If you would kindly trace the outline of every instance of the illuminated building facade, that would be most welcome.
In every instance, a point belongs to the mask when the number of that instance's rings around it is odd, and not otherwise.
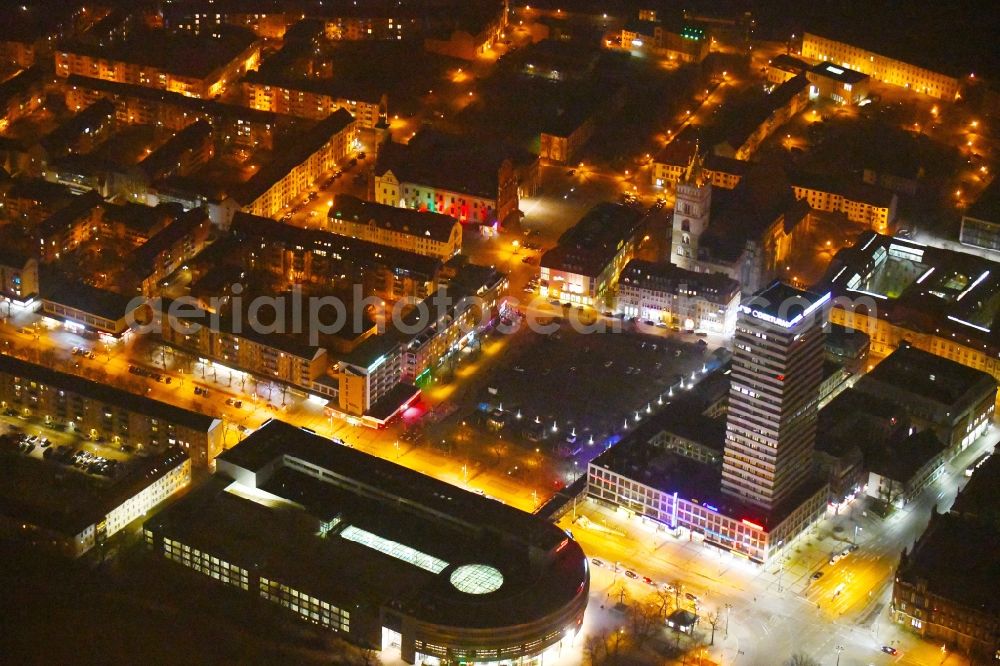
[[[257,333],[247,320],[246,314],[241,312],[242,327],[234,325],[234,316],[216,316],[210,313],[186,306],[177,317],[163,313],[160,337],[166,343],[200,358],[208,358],[227,367],[249,373],[258,377],[306,389],[323,376],[328,366],[327,352],[324,348],[306,343],[305,337],[282,333]]]
[[[242,242],[243,259],[247,267],[262,269],[284,279],[288,286],[299,283],[348,288],[356,284],[362,285],[365,294],[373,294],[389,301],[411,296],[421,299],[429,294],[441,269],[441,261],[435,258],[325,231],[295,227],[265,218],[238,212],[233,219],[232,230]]]
[[[957,78],[880,54],[848,43],[806,32],[803,38],[801,53],[803,57],[816,61],[827,61],[867,75],[874,79],[888,84],[902,87],[937,98],[948,100],[955,100],[959,93],[959,83]]]
[[[739,283],[722,275],[699,273],[683,269],[668,262],[655,263],[633,259],[623,269],[619,278],[615,309],[625,316],[665,323],[686,330],[702,330],[729,336],[734,332],[741,291]]]
[[[677,180],[676,189],[676,200],[673,215],[671,245],[671,261],[681,269],[692,270],[696,268],[699,256],[699,240],[708,227],[710,218],[712,186],[706,179],[702,166],[702,157],[698,155],[696,146],[695,151],[691,153],[687,166]]]
[[[754,293],[776,277],[786,264],[786,259],[806,236],[811,225],[810,209],[807,203],[796,199],[788,180],[780,170],[768,165],[756,164],[748,167],[745,174],[732,174],[739,184],[713,207],[712,202],[712,186],[700,157],[693,157],[684,177],[677,184],[672,230],[671,261],[682,269],[705,273],[721,273],[739,282],[745,296]],[[742,166],[746,164],[733,160],[726,160]],[[716,168],[731,169],[729,165],[721,165]]]
[[[724,463],[726,428],[718,425],[718,406],[724,399],[731,383],[722,371],[708,376],[679,396],[662,409],[631,427],[622,440],[589,463],[586,494],[599,502],[613,506],[675,537],[685,536],[729,552],[734,556],[763,564],[782,556],[795,541],[826,512],[828,490],[825,483],[806,483],[777,511],[765,511],[755,505],[742,502],[720,489],[720,473]]]
[[[857,382],[855,389],[864,393],[886,399],[904,408],[919,429],[931,429],[948,450],[949,457],[962,451],[978,439],[992,423],[997,395],[997,382],[988,374],[906,344],[902,345]]]
[[[705,29],[692,25],[678,24],[668,25],[658,20],[644,20],[640,18],[626,23],[621,32],[621,47],[626,48],[648,48],[672,60],[687,63],[700,63],[707,57],[710,51],[711,40]]]
[[[355,644],[405,662],[545,664],[571,643],[582,623],[589,592],[589,563],[580,546],[560,528],[542,519],[296,427],[271,420],[218,458],[216,475],[197,490],[149,520],[143,525],[146,546],[169,560],[272,603]]]
[[[830,99],[840,104],[857,104],[868,98],[869,92],[869,75],[827,62],[821,62],[808,70],[806,75],[810,83],[810,96]]]
[[[644,214],[636,209],[621,204],[601,203],[595,206],[561,236],[556,247],[545,252],[540,259],[540,293],[542,297],[568,303],[598,308],[605,307],[617,283],[620,272],[633,257],[640,241]]]
[[[46,78],[41,67],[33,67],[22,70],[0,84],[0,131],[6,130],[10,124],[36,111],[42,105],[42,94]]]
[[[824,308],[830,301],[830,294],[820,295],[800,290],[776,282],[741,305],[735,336],[725,454],[722,475],[722,490],[744,501],[770,511],[785,503],[807,480],[811,472],[824,353],[822,327],[826,320]]]
[[[459,353],[466,348],[475,348],[480,342],[480,337],[494,326],[505,312],[508,283],[507,276],[491,268],[471,265],[466,267],[422,303],[420,308],[410,313],[402,319],[407,333],[399,336],[402,348],[402,381],[420,386],[426,384],[437,372],[440,367],[449,365],[453,369]],[[424,311],[430,316],[421,320]]]
[[[55,71],[57,76],[64,78],[75,75],[149,87],[201,98],[211,98],[224,92],[227,85],[235,82],[245,73],[256,68],[260,58],[260,42],[237,31],[221,35],[195,36],[165,33],[161,31],[148,31],[120,42],[98,47],[80,42],[63,43],[55,52]],[[191,53],[198,53],[197,59],[192,57]]]
[[[696,142],[678,138],[672,141],[657,155],[653,158],[651,172],[653,186],[666,188],[675,186],[686,174],[699,147]],[[740,183],[748,168],[749,162],[708,153],[702,156],[700,165],[703,178],[708,183],[717,188],[732,190]]]
[[[13,409],[22,415],[42,418],[47,423],[65,425],[72,431],[82,436],[135,447],[139,451],[162,453],[175,445],[189,456],[195,466],[207,467],[222,450],[222,426],[218,419],[96,382],[0,354],[0,402],[4,409]]]
[[[0,249],[0,309],[6,310],[5,315],[10,316],[10,304],[23,307],[30,304],[39,296],[39,286],[38,263],[37,259],[11,251]]]
[[[353,147],[356,135],[356,123],[348,111],[340,109],[319,122],[296,139],[284,145],[271,160],[235,189],[233,196],[245,212],[264,217],[274,217],[287,208],[298,198],[308,192],[321,177],[336,168],[339,163],[345,161]]]
[[[171,446],[160,454],[130,458],[126,472],[109,477],[81,479],[83,483],[66,485],[63,474],[55,464],[41,465],[20,455],[5,461],[5,470],[14,472],[19,479],[31,479],[32,487],[26,490],[13,483],[8,487],[7,492],[22,491],[14,503],[2,502],[6,509],[0,509],[0,534],[29,544],[34,547],[72,558],[82,557],[96,547],[103,546],[107,540],[178,492],[188,487],[191,481],[191,460],[179,447]],[[51,496],[64,502],[59,508],[53,510]],[[33,496],[36,492],[46,498],[37,502]],[[33,509],[22,513],[18,508]]]
[[[347,194],[337,194],[329,211],[324,229],[333,233],[441,259],[445,262],[462,250],[462,225],[450,216],[428,212],[422,212],[371,202],[366,202]]]
[[[792,78],[773,89],[766,98],[746,109],[744,113],[739,114],[729,131],[726,139],[713,147],[714,152],[721,156],[742,160],[749,160],[756,152],[764,141],[777,129],[788,122],[807,107],[810,102],[809,91],[809,82],[804,73]]]
[[[448,215],[462,222],[489,226],[502,224],[508,217],[516,213],[518,205],[518,189],[517,176],[511,160],[450,149],[437,150],[398,143],[387,143],[380,147],[378,159],[373,173],[374,185],[373,200],[380,204],[424,210]]]
[[[105,336],[110,339],[121,339],[131,334],[130,320],[140,321],[144,319],[144,308],[139,304],[132,302],[132,297],[107,290],[93,287],[84,283],[70,283],[65,280],[47,276],[41,287],[41,314],[55,324],[60,324],[70,330],[78,332],[87,331]]]
[[[136,85],[119,83],[74,75],[68,78],[67,104],[70,108],[79,110],[103,98],[113,104],[113,115],[120,123],[162,126],[171,130],[180,131],[198,120],[204,120],[212,126],[214,138],[224,143],[251,148],[272,148],[274,138],[279,132],[289,131],[297,121],[293,118],[229,103],[189,97],[176,93]]]
[[[812,209],[821,211],[843,213],[849,221],[861,224],[878,233],[887,233],[895,227],[898,199],[897,195],[891,191],[878,186],[865,183],[840,183],[801,174],[792,174],[791,185],[796,198],[806,201]]]
[[[1000,650],[1000,609],[995,592],[1000,581],[995,564],[996,553],[1000,546],[1000,526],[996,519],[999,510],[996,489],[1000,483],[1000,456],[993,455],[977,468],[947,513],[932,512],[928,526],[909,551],[902,554],[895,573],[890,612],[892,621],[930,641],[947,644],[950,652],[957,648],[971,657],[972,663],[992,663]]]
[[[322,119],[340,109],[346,109],[355,119],[359,128],[371,129],[386,119],[387,98],[384,94],[380,96],[345,95],[334,91],[335,86],[326,86],[322,83],[308,81],[283,83],[279,80],[271,80],[257,73],[250,73],[241,83],[244,99],[247,105],[254,109],[313,119]]]

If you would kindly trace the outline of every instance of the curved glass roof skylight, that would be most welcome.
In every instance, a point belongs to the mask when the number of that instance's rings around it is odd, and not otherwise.
[[[483,564],[469,564],[460,566],[453,571],[449,579],[451,584],[459,591],[470,594],[487,594],[500,588],[503,583],[503,576],[500,571],[491,566]]]

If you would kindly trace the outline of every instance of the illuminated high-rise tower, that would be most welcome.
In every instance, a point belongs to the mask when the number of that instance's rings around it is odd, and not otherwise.
[[[819,295],[775,282],[741,305],[736,328],[721,489],[744,502],[770,510],[780,505],[810,476],[816,432],[818,394],[822,377],[823,351],[823,330],[830,294]]]

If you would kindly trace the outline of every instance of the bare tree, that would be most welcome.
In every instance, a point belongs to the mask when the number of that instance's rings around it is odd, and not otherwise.
[[[648,640],[652,638],[661,626],[662,621],[659,611],[659,607],[653,603],[636,603],[629,606],[628,612],[629,628],[630,635],[636,649],[641,649]]]
[[[587,637],[584,643],[583,650],[585,662],[588,666],[601,666],[606,663],[609,651],[608,636],[606,632],[599,632],[591,635]]]
[[[714,645],[714,637],[721,619],[721,615],[717,610],[709,613],[704,618],[711,628],[711,632],[710,645]]]
[[[671,606],[671,602],[674,601],[675,592],[668,588],[664,587],[657,587],[654,594],[658,608],[658,612],[660,616],[665,618],[669,612]]]

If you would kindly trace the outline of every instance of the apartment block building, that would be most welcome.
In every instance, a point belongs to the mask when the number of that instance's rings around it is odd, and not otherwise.
[[[327,350],[317,345],[308,345],[305,336],[279,332],[267,333],[274,321],[262,326],[251,322],[247,312],[232,313],[221,315],[186,306],[179,313],[171,314],[167,305],[167,312],[162,313],[160,335],[163,341],[177,348],[268,380],[273,380],[301,388],[308,388],[325,373],[328,363]]]
[[[284,279],[288,284],[303,283],[350,289],[355,285],[361,285],[365,294],[372,294],[391,301],[406,297],[424,298],[430,292],[441,269],[441,261],[437,258],[319,230],[294,227],[269,219],[238,212],[233,219],[232,230],[242,242],[243,260],[246,266],[265,270]]]
[[[57,47],[54,54],[56,75],[65,78],[75,75],[149,87],[199,98],[209,98],[220,94],[246,72],[257,67],[260,57],[260,44],[250,32],[237,29],[230,29],[212,34],[173,33],[165,30],[140,30],[121,40],[114,40],[102,45],[76,41],[65,42]]]
[[[0,249],[0,308],[7,309],[6,316],[10,315],[9,303],[19,306],[26,306],[32,303],[39,295],[39,271],[37,259],[10,250]],[[2,301],[7,301],[6,305]]]
[[[269,162],[233,191],[232,195],[244,212],[265,217],[274,217],[289,207],[298,198],[308,191],[319,178],[345,160],[352,149],[356,134],[356,123],[349,112],[341,108],[319,122],[296,139],[284,145]]]
[[[643,213],[625,205],[602,203],[595,206],[561,236],[557,245],[543,254],[540,260],[540,295],[545,298],[596,308],[605,307],[617,284],[620,272],[633,257],[640,238],[639,232],[644,219]]]
[[[795,197],[807,201],[812,209],[821,211],[842,213],[852,222],[861,224],[878,233],[889,233],[893,230],[896,220],[898,197],[894,192],[878,186],[860,182],[843,182],[802,173],[794,173],[789,176]]]
[[[656,262],[634,259],[626,264],[619,277],[615,310],[626,316],[662,323],[687,330],[701,330],[730,336],[734,332],[741,292],[739,283],[721,274],[700,273],[683,269],[666,261]]]
[[[243,100],[250,108],[311,119],[322,119],[341,109],[348,111],[355,119],[359,128],[371,129],[386,119],[388,95],[357,92],[349,93],[338,90],[336,84],[328,81],[312,81],[308,80],[289,82],[270,78],[257,73],[251,73],[241,81]]]
[[[223,449],[221,423],[218,419],[119,389],[107,384],[60,372],[6,355],[0,355],[0,407],[14,410],[23,415],[43,418],[47,423],[64,425],[74,432],[92,439],[133,446],[136,450],[162,453],[176,445],[189,456],[195,466],[207,467]]]
[[[341,235],[441,259],[445,262],[462,250],[462,225],[452,217],[441,214],[396,207],[384,204],[363,201],[348,194],[337,194],[325,220],[324,230]]]

